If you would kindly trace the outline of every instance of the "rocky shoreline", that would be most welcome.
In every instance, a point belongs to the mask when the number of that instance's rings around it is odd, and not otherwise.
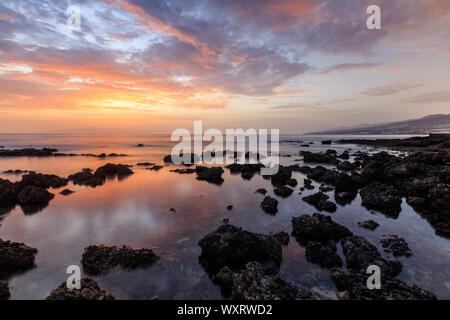
[[[327,192],[333,192],[335,202],[344,207],[360,195],[362,207],[394,219],[398,217],[403,199],[419,214],[426,219],[439,235],[450,237],[450,157],[449,138],[433,137],[421,137],[402,140],[344,140],[336,143],[353,143],[400,149],[409,153],[396,156],[383,151],[373,153],[345,151],[339,154],[332,149],[319,153],[300,151],[304,164],[315,164],[281,166],[275,175],[262,177],[270,181],[279,200],[267,195],[267,190],[262,188],[255,191],[263,196],[259,210],[268,214],[277,215],[279,201],[292,196],[299,182],[292,176],[295,171],[306,175],[299,192],[314,189],[313,181],[321,184],[319,190],[301,199],[319,211],[333,214],[338,209]],[[341,299],[436,299],[435,295],[414,285],[407,284],[396,278],[404,266],[396,257],[408,257],[414,254],[410,249],[406,240],[396,235],[383,235],[379,240],[382,250],[393,255],[394,259],[380,253],[375,245],[346,227],[335,222],[330,215],[315,213],[293,217],[291,234],[304,249],[306,260],[330,271],[330,278],[335,284]],[[308,290],[282,279],[279,272],[283,257],[283,247],[289,243],[290,236],[287,230],[268,234],[253,233],[231,224],[227,220],[214,231],[204,236],[198,243],[202,252],[198,261],[213,282],[219,285],[225,298],[242,300],[294,300],[319,298]],[[108,163],[94,170],[86,168],[65,178],[50,174],[13,170],[6,173],[24,174],[18,182],[0,179],[0,208],[11,208],[19,204],[25,214],[34,213],[47,206],[55,195],[47,190],[65,187],[70,182],[77,186],[101,187],[109,177],[124,177],[135,173],[128,165]],[[162,258],[151,249],[135,249],[126,245],[114,246],[97,244],[86,247],[80,259],[84,272],[90,275],[102,275],[117,267],[125,269],[148,268]],[[22,243],[0,240],[0,299],[8,299],[10,295],[8,282],[3,279],[33,267],[37,250]],[[48,300],[109,300],[114,298],[99,287],[93,279],[83,278],[81,290],[68,290],[64,283],[50,293]],[[224,168],[199,166],[189,168],[190,164],[181,164],[188,168],[169,170],[179,174],[195,174],[195,179],[218,185],[223,183]],[[240,174],[243,180],[251,180],[265,165],[235,163],[225,167],[232,174]],[[62,156],[54,149],[0,150],[0,157],[27,156]],[[369,290],[366,285],[367,275],[366,269],[372,265],[379,265],[384,280],[382,290]],[[373,231],[380,226],[375,220],[354,222],[356,226]],[[157,171],[163,167],[153,163],[139,163],[136,165]],[[168,155],[163,159],[169,167],[173,159]],[[73,191],[65,189],[60,194],[69,196]],[[322,144],[332,146],[334,142],[327,140]],[[254,157],[259,160],[259,155],[248,155],[247,159]],[[197,161],[198,157],[190,154],[190,158]],[[228,210],[234,209],[230,204]]]

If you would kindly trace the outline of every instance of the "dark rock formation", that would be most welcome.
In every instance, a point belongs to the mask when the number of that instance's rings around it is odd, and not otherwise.
[[[5,281],[0,280],[0,301],[9,299],[10,295],[9,286],[9,284]]]
[[[0,239],[0,275],[6,274],[7,275],[26,270],[34,267],[35,257],[37,253],[37,249],[24,245],[26,244],[7,241]]]
[[[337,207],[336,206],[333,202],[326,200],[330,197],[329,196],[320,191],[316,193],[302,198],[303,200],[304,201],[314,206],[315,206],[316,209],[325,211],[332,212],[336,211]]]
[[[134,173],[129,167],[129,166],[121,164],[113,164],[109,163],[105,165],[100,167],[95,171],[94,175],[97,176],[103,176],[101,175],[110,176],[118,176],[118,177],[130,175]]]
[[[22,176],[21,185],[24,186],[35,186],[40,188],[47,189],[51,187],[54,188],[59,188],[67,185],[69,179],[57,177],[56,175],[42,174],[34,172],[29,173]]]
[[[259,188],[261,189],[257,189],[255,192],[255,193],[259,193],[265,195],[267,192],[267,190],[263,188]]]
[[[314,153],[307,151],[300,151],[300,155],[303,156],[303,161],[306,163],[316,163],[333,164],[335,165],[339,163],[339,160],[337,160],[337,155],[334,153],[329,152],[325,153]]]
[[[115,300],[115,298],[101,289],[95,281],[91,279],[87,278],[81,278],[81,289],[68,289],[66,282],[63,282],[58,288],[54,289],[46,299],[47,300],[66,300],[73,301],[96,300]]]
[[[195,169],[197,175],[197,179],[205,181],[216,184],[222,184],[224,180],[223,181],[222,175],[225,171],[220,167],[213,167],[209,168],[202,166],[197,166]]]
[[[276,214],[278,211],[278,201],[275,199],[269,196],[266,196],[263,200],[260,205],[263,210],[267,213],[272,214]]]
[[[362,202],[361,203],[364,207],[381,212],[389,216],[397,217],[401,210],[401,197],[397,189],[391,185],[381,183],[377,182],[373,182],[360,190],[360,194]]]
[[[185,168],[187,169],[178,169],[170,170],[170,172],[174,172],[180,174],[191,174],[195,173],[195,169]]]
[[[154,165],[148,168],[146,168],[147,170],[158,171],[164,167],[159,165],[158,165]]]
[[[393,277],[399,274],[402,269],[402,264],[398,261],[382,257],[375,246],[362,237],[358,236],[353,236],[342,239],[341,242],[344,254],[346,258],[347,268],[350,269],[361,270],[365,271],[369,265],[376,265],[381,268],[382,273]]]
[[[342,259],[336,254],[337,250],[336,243],[332,240],[322,242],[318,241],[308,241],[308,242],[305,248],[305,253],[306,259],[310,262],[318,264],[322,267],[331,268],[333,267],[342,266]]]
[[[284,197],[282,198],[288,197],[293,193],[293,189],[290,188],[285,186],[279,186],[274,189],[274,194],[279,195],[277,196]]]
[[[275,275],[269,274],[259,262],[252,261],[247,263],[243,269],[237,272],[232,272],[229,268],[225,267],[214,277],[214,281],[221,286],[225,295],[229,295],[232,300],[308,300],[313,299],[312,294],[308,291],[291,283],[285,281]]]
[[[308,215],[303,215],[299,217],[293,217],[292,220],[293,229],[292,233],[299,241],[308,240],[326,241],[331,239],[337,241],[345,237],[353,235],[351,231],[347,228],[335,222],[328,216],[323,215],[315,212],[312,216]]]
[[[40,157],[53,156],[53,154],[59,150],[55,149],[46,148],[40,149],[30,148],[27,148],[23,149],[16,149],[10,150],[8,149],[4,150],[0,150],[0,157],[20,157],[24,156],[29,157]]]
[[[412,255],[412,253],[407,243],[403,238],[399,237],[396,235],[383,235],[381,239],[380,238],[380,242],[385,252],[391,252],[395,257],[400,256],[406,256],[408,257]]]
[[[18,174],[16,175],[21,174],[27,173],[30,171],[26,170],[23,170],[18,169],[14,170],[7,170],[2,172],[2,173],[7,174]]]
[[[215,274],[226,265],[232,270],[236,270],[244,268],[247,263],[251,261],[257,261],[266,264],[272,265],[278,268],[282,259],[282,250],[280,242],[273,236],[249,232],[230,224],[223,224],[215,231],[206,235],[199,242],[202,252],[199,258],[200,262],[208,273]]]
[[[150,249],[134,249],[125,245],[117,246],[94,245],[85,248],[82,258],[82,263],[84,271],[89,274],[96,275],[106,272],[114,267],[119,266],[125,269],[145,268],[155,263],[160,258]]]
[[[284,231],[280,231],[282,232],[274,233],[273,233],[268,234],[272,236],[282,245],[287,246],[289,243],[290,238],[288,233]]]
[[[155,163],[145,162],[141,163],[137,163],[137,166],[151,166],[155,165]]]
[[[371,230],[375,230],[379,225],[376,221],[372,220],[365,220],[367,221],[359,222],[358,221],[358,226],[363,228]]]
[[[48,204],[51,199],[53,199],[54,195],[45,189],[39,187],[33,186],[27,186],[21,190],[18,195],[18,203],[22,206],[31,206],[35,205]]]
[[[437,299],[433,293],[426,291],[415,285],[409,285],[397,279],[387,276],[382,276],[382,284],[380,289],[369,290],[367,286],[367,280],[369,276],[365,271],[351,270],[344,270],[340,268],[332,268],[331,277],[339,291],[343,293],[342,295],[345,299],[358,300],[433,300]]]
[[[84,185],[92,187],[100,186],[104,184],[106,180],[106,176],[105,174],[100,172],[100,173],[93,174],[91,169],[86,168],[81,171],[72,175],[71,175],[67,178],[74,183],[72,184],[79,185]]]
[[[230,173],[235,174],[236,174],[240,173],[242,178],[248,180],[250,180],[254,175],[258,173],[259,174],[262,167],[263,169],[264,165],[260,163],[254,164],[242,164],[234,163],[227,166],[225,167],[230,170]]]
[[[61,191],[60,194],[66,196],[70,195],[71,194],[75,192],[69,189],[65,189]]]

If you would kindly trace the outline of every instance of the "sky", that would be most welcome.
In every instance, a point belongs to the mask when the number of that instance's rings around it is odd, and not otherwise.
[[[0,4],[0,133],[40,132],[133,132],[168,133],[177,128],[193,129],[193,120],[203,120],[203,128],[279,128],[281,133],[297,133],[365,124],[411,119],[437,113],[450,113],[450,1],[434,0],[199,0],[77,0],[2,0]],[[375,4],[381,8],[381,29],[370,30],[366,27],[367,7]],[[80,29],[74,29],[68,21],[72,12],[66,10],[75,4],[80,10]]]

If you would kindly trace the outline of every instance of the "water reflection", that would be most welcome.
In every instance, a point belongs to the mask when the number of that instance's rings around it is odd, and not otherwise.
[[[1,218],[0,238],[24,243],[39,250],[36,260],[36,268],[12,277],[10,281],[12,299],[42,299],[67,278],[65,272],[67,265],[80,264],[83,248],[96,243],[111,244],[128,244],[132,246],[153,248],[162,259],[149,268],[130,271],[115,269],[103,276],[93,277],[102,287],[121,299],[150,299],[157,296],[161,299],[222,299],[219,286],[214,285],[198,262],[200,251],[198,242],[205,234],[215,230],[224,218],[229,218],[230,222],[252,232],[264,233],[286,231],[291,232],[291,217],[316,212],[313,207],[304,202],[301,198],[317,191],[319,184],[313,182],[315,189],[298,194],[305,177],[302,173],[293,173],[299,183],[290,197],[283,199],[275,195],[270,182],[257,174],[250,180],[245,180],[239,175],[231,175],[226,168],[223,177],[225,182],[220,186],[196,180],[194,175],[170,172],[175,166],[164,166],[159,172],[135,165],[140,162],[151,162],[162,166],[164,156],[169,152],[167,141],[158,136],[155,141],[143,136],[122,138],[114,142],[103,137],[100,141],[81,139],[83,146],[76,145],[77,137],[61,143],[67,151],[81,153],[124,153],[130,156],[125,158],[105,159],[86,157],[0,159],[0,171],[11,169],[26,169],[66,176],[87,168],[95,169],[108,162],[133,165],[134,174],[123,179],[111,178],[102,186],[93,188],[70,184],[63,188],[48,190],[56,195],[48,207],[33,215],[26,215],[18,205]],[[355,233],[363,236],[376,245],[382,233],[396,234],[406,239],[413,253],[411,258],[399,258],[405,267],[399,278],[434,292],[441,298],[450,298],[450,269],[450,251],[449,240],[436,236],[433,228],[404,202],[398,219],[392,220],[379,213],[372,213],[361,207],[361,200],[358,195],[351,204],[340,206],[332,216],[336,222],[344,224]],[[335,288],[329,277],[329,271],[306,261],[303,247],[293,237],[285,249],[280,273],[283,279],[306,287],[325,298],[337,298]],[[265,214],[260,207],[263,195],[254,192],[260,188],[268,189],[268,195],[279,200],[278,213],[274,216]],[[357,221],[375,219],[381,226],[374,231],[358,228]],[[280,152],[297,155],[300,147],[297,143],[281,144]],[[158,148],[135,148],[137,141],[149,145],[166,145]],[[76,192],[64,197],[58,193],[66,188]],[[295,157],[281,157],[283,163],[295,163]],[[15,180],[15,176],[0,174],[1,178]],[[323,146],[316,144],[309,149],[322,150]],[[330,199],[334,201],[334,192],[328,192]],[[43,145],[52,139],[46,136]],[[356,146],[337,146],[344,149]],[[1,144],[9,144],[0,139]],[[227,210],[229,204],[233,209]]]

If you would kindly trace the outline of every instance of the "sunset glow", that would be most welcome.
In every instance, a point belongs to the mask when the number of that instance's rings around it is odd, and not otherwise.
[[[296,132],[412,118],[434,113],[448,113],[450,100],[448,76],[450,69],[450,5],[449,1],[421,0],[376,1],[382,11],[382,27],[379,31],[366,29],[367,8],[373,1],[346,0],[340,1],[307,0],[203,1],[194,0],[148,1],[131,0],[77,1],[6,1],[0,4],[0,132],[111,131],[168,132],[180,126],[191,127],[194,119],[201,119],[210,127],[251,127],[282,128],[282,132]],[[81,31],[70,30],[67,25],[67,7],[74,3],[81,8]]]

